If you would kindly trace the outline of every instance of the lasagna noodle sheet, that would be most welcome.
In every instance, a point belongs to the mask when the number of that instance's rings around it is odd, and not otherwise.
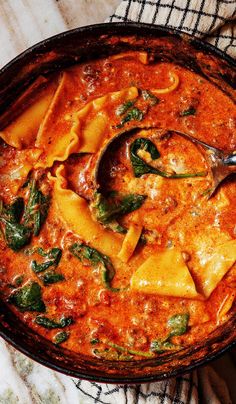
[[[209,252],[205,253],[205,263],[202,267],[200,272],[202,287],[203,292],[206,297],[209,297],[218,284],[234,264],[236,260],[236,240],[230,240],[212,249],[210,253]]]
[[[76,149],[78,142],[76,134],[70,132],[71,126],[70,122],[65,119],[65,111],[67,111],[66,104],[74,87],[73,75],[67,72],[64,72],[61,78],[60,83],[54,96],[47,113],[40,127],[37,137],[36,146],[42,149],[44,153],[35,168],[41,167],[44,168],[51,167],[56,160],[63,161],[67,159],[70,153],[73,153]]]
[[[81,197],[71,190],[65,188],[66,186],[66,181],[64,177],[64,167],[62,164],[56,171],[56,177],[49,176],[54,183],[53,198],[53,208],[55,212],[54,214],[62,219],[67,227],[84,241],[84,242],[97,249],[104,254],[110,256],[116,256],[121,248],[122,242],[122,236],[114,233],[106,229],[104,229],[102,225],[95,221],[93,219],[86,200]]]
[[[57,83],[53,82],[49,85],[43,90],[39,98],[34,102],[19,116],[7,127],[2,131],[0,133],[0,137],[8,144],[13,147],[20,149],[26,148],[34,145],[40,125],[48,109],[51,102],[56,89],[56,84]]]
[[[104,140],[109,137],[111,130],[110,119],[106,112],[108,106],[110,111],[115,110],[115,105],[124,103],[126,100],[135,99],[138,95],[138,91],[136,87],[131,87],[119,91],[110,93],[94,100],[89,103],[74,116],[74,124],[72,128],[72,132],[76,133],[80,140],[77,152],[96,153],[100,149]],[[113,136],[117,132],[113,130]]]
[[[122,247],[118,255],[118,259],[119,257],[123,262],[127,263],[131,257],[137,245],[141,235],[143,226],[138,224],[134,224],[132,223],[125,237],[123,242]]]
[[[138,291],[146,293],[163,295],[176,297],[191,298],[195,298],[199,296],[196,290],[195,285],[188,268],[183,259],[181,252],[175,249],[168,250],[162,251],[148,258],[138,269],[133,275],[131,279],[131,288]]]
[[[138,95],[138,91],[136,87],[132,87],[116,92],[109,93],[90,102],[78,112],[74,113],[70,113],[68,108],[66,109],[67,113],[65,114],[64,100],[69,98],[66,95],[72,85],[72,80],[69,73],[64,73],[59,87],[49,110],[39,131],[36,146],[44,149],[44,155],[41,160],[37,165],[39,167],[51,167],[55,161],[65,161],[71,153],[78,152],[94,153],[98,151],[105,138],[109,136],[111,130],[110,123],[110,119],[106,111],[108,105],[111,112],[117,103],[122,103],[128,99],[135,99]]]

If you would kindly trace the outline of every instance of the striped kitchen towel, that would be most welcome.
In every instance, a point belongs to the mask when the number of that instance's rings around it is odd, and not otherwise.
[[[201,38],[214,45],[236,59],[236,1],[234,0],[142,0],[123,0],[115,12],[107,21],[114,22],[132,22],[130,21],[156,24],[172,28],[178,29]]]

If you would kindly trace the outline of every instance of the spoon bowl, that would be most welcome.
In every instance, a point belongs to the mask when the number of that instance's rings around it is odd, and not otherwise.
[[[223,151],[195,138],[188,134],[178,131],[174,130],[169,132],[177,134],[191,141],[202,148],[204,150],[204,154],[208,163],[209,168],[211,172],[213,181],[212,186],[207,195],[208,200],[212,197],[216,190],[225,178],[234,173],[236,173],[236,152],[230,153],[232,154],[227,154]]]
[[[106,159],[108,151],[122,138],[127,138],[131,136],[139,130],[148,130],[152,129],[163,130],[163,133],[172,135],[176,134],[190,141],[200,147],[201,151],[203,151],[205,157],[212,177],[212,185],[207,194],[207,198],[210,199],[214,194],[216,190],[225,178],[234,173],[236,173],[236,152],[229,154],[226,153],[220,149],[214,147],[186,133],[176,130],[172,130],[153,127],[146,127],[138,126],[127,129],[117,134],[105,144],[105,145],[99,156],[95,169],[95,184],[96,188],[101,188],[102,167],[104,159]],[[192,173],[192,176],[203,176],[205,173]],[[175,178],[175,174],[171,174],[169,175],[162,175],[168,178]],[[182,178],[191,176],[191,172],[187,174],[182,174]],[[176,175],[176,178],[181,178],[181,176]]]

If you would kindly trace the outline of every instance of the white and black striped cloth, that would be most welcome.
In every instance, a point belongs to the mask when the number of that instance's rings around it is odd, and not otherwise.
[[[195,404],[200,403],[198,392],[197,378],[197,374],[194,372],[186,376],[180,377],[162,382],[157,382],[148,384],[134,385],[115,385],[94,383],[83,381],[75,381],[77,387],[83,395],[83,396],[87,398],[86,404],[93,404],[97,403],[104,404],[154,404]]]
[[[185,375],[163,381],[146,384],[134,385],[121,385],[101,384],[93,382],[89,382],[80,380],[73,380],[76,386],[84,400],[81,400],[81,404],[154,404],[233,404],[228,391],[226,384],[209,365],[203,368]]]
[[[204,39],[219,48],[236,59],[236,26],[235,22],[236,16],[236,0],[123,0],[115,12],[108,21],[113,22],[132,22],[130,21],[156,24],[172,28],[176,28]]]

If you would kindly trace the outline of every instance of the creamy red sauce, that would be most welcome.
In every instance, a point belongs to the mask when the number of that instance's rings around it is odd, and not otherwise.
[[[177,134],[170,134],[169,129],[181,131],[229,153],[236,149],[236,109],[231,99],[219,89],[201,77],[182,67],[168,63],[142,63],[135,56],[116,59],[110,58],[76,66],[67,70],[68,84],[51,113],[49,124],[54,126],[55,136],[62,137],[71,130],[72,116],[86,106],[89,102],[107,94],[131,87],[137,87],[139,92],[134,104],[122,115],[117,114],[117,110],[126,100],[121,103],[119,97],[112,105],[105,102],[102,110],[108,118],[111,130],[106,132],[98,150],[92,153],[81,153],[79,147],[62,162],[55,160],[52,167],[35,168],[36,158],[27,176],[14,173],[20,165],[26,164],[30,148],[40,148],[33,142],[25,149],[15,148],[2,141],[0,145],[0,192],[3,205],[1,216],[6,208],[18,197],[23,197],[26,207],[30,197],[30,186],[25,182],[34,178],[41,193],[48,196],[47,216],[41,222],[38,234],[33,234],[31,222],[31,235],[28,242],[16,251],[10,247],[6,235],[6,221],[1,220],[2,236],[0,242],[0,280],[1,296],[18,317],[36,332],[55,343],[55,335],[62,331],[66,333],[62,346],[81,354],[101,356],[110,359],[137,359],[160,354],[153,347],[153,341],[162,341],[162,349],[178,349],[206,339],[214,329],[229,319],[235,310],[234,300],[236,283],[236,273],[235,260],[213,289],[209,296],[204,295],[203,280],[203,253],[213,251],[214,247],[235,239],[236,229],[235,178],[226,179],[211,199],[207,200],[207,193],[213,184],[209,166],[203,150]],[[115,191],[121,195],[133,194],[144,195],[145,199],[139,208],[116,218],[118,224],[127,230],[135,222],[142,227],[142,234],[128,262],[124,262],[111,252],[110,259],[116,271],[108,289],[102,278],[103,264],[76,257],[71,250],[71,245],[82,243],[97,250],[92,241],[88,243],[54,208],[53,200],[54,184],[51,178],[56,176],[57,169],[63,162],[65,183],[62,187],[70,190],[85,200],[89,207],[94,221],[94,195],[99,190],[112,203],[109,193]],[[130,287],[131,277],[150,256],[172,249],[180,251],[198,294],[196,297],[161,295],[158,290],[151,293]],[[149,165],[169,173],[203,173],[203,176],[171,179],[152,174],[145,174],[135,177],[130,157],[130,148],[134,141],[141,137],[149,139],[160,153],[160,158],[153,161],[147,153],[138,155]],[[29,306],[18,306],[13,296],[33,281],[39,285],[42,300],[46,311],[29,310]],[[97,167],[101,151],[113,134],[135,127],[150,128],[143,131],[138,130],[122,137],[108,150],[99,167],[99,184],[95,181],[94,171]],[[33,260],[40,264],[51,260],[50,256],[43,256],[38,253],[38,247],[47,253],[53,248],[61,249],[61,255],[59,262],[38,273],[33,270]],[[175,89],[165,94],[155,94],[156,102],[152,104],[153,98],[143,99],[141,91],[165,88],[171,85],[170,73],[175,73],[180,81]],[[70,319],[65,327],[46,328],[35,321],[39,315],[59,323],[63,316]],[[171,329],[169,320],[178,315],[184,323],[182,332],[177,332],[168,339]],[[45,285],[40,277],[50,270],[64,277],[53,284]],[[119,128],[122,119],[135,107],[143,113],[142,120],[132,119]],[[110,228],[105,229],[122,244],[125,234],[115,232]],[[41,157],[45,157],[53,140],[49,138]],[[92,121],[98,112],[91,110],[88,120]],[[18,223],[28,226],[23,214]],[[168,340],[172,347],[163,347],[163,343]],[[39,208],[37,203],[32,207],[36,213]],[[87,118],[81,118],[82,126]],[[76,220],[80,221],[80,211]]]

